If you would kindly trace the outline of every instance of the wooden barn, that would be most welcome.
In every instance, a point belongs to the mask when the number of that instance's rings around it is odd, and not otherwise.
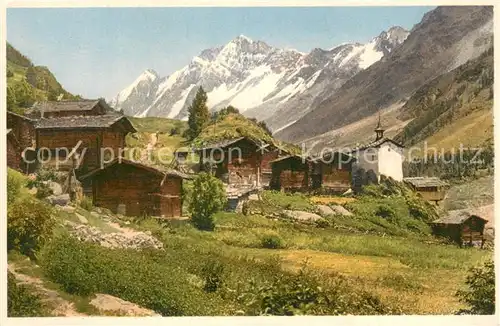
[[[43,102],[37,103],[31,108],[26,110],[25,114],[29,117],[34,119],[47,118],[54,118],[74,116],[93,116],[110,114],[115,112],[102,98],[97,100],[79,100],[71,101],[67,100]]]
[[[305,159],[298,155],[290,155],[281,157],[271,161],[272,169],[272,176],[270,184],[271,189],[283,191],[307,191],[311,188],[310,179],[310,171],[312,163],[308,158]]]
[[[16,138],[20,146],[23,150],[30,147],[34,148],[36,147],[35,128],[36,120],[27,117],[7,110],[7,128],[11,130],[12,135]]]
[[[333,152],[328,152],[321,157],[314,160],[313,168],[311,173],[312,187],[314,189],[319,189],[319,192],[329,194],[342,193],[351,188],[352,178],[351,174],[353,158],[348,154],[335,151]]]
[[[466,245],[472,245],[479,244],[482,248],[485,239],[484,234],[485,226],[488,221],[480,216],[472,214],[466,210],[456,210],[454,211],[449,211],[446,216],[439,219],[431,223],[432,228],[435,235],[446,237],[457,243],[461,246]]]
[[[7,129],[7,140],[6,138],[7,144],[7,166],[13,169],[17,170],[21,170],[22,157],[21,156],[22,151],[18,141],[17,140],[13,133],[11,129]]]
[[[200,156],[200,171],[211,171],[225,183],[236,186],[241,185],[259,185],[261,175],[260,168],[262,153],[259,144],[249,138],[242,137],[230,140],[226,140],[203,147],[197,150]]]
[[[272,162],[277,159],[281,157],[289,156],[291,154],[283,149],[271,144],[264,146],[261,157],[260,164],[260,184],[264,187],[270,187],[272,178]]]
[[[450,185],[436,177],[408,177],[403,179],[404,183],[408,185],[412,189],[416,192],[424,199],[428,201],[433,201],[437,203],[445,198],[446,193]]]
[[[70,151],[80,142],[80,148],[86,152],[78,153],[84,156],[80,167],[82,173],[93,170],[101,166],[101,162],[106,161],[111,161],[115,157],[119,156],[119,151],[125,147],[125,138],[128,133],[136,131],[129,120],[125,116],[117,114],[106,114],[108,115],[90,116],[71,116],[56,118],[38,120],[35,126],[37,150],[44,150],[40,156],[45,158],[49,155],[54,158],[57,149],[64,148]],[[64,155],[69,154],[63,150],[59,150],[59,154],[60,160],[64,160]]]
[[[139,216],[146,215],[162,217],[180,217],[182,213],[182,185],[185,175],[175,170],[161,171],[155,168],[124,159],[117,159],[103,168],[97,169],[80,177],[82,181],[92,183],[92,197],[94,205],[107,208],[114,212],[130,216]]]

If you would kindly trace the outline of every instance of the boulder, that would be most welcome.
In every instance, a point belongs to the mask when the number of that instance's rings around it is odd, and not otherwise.
[[[314,221],[322,219],[322,217],[321,216],[317,214],[304,211],[283,210],[283,214],[287,217],[293,219],[301,221]]]
[[[88,224],[88,220],[82,215],[78,213],[75,213],[75,214],[80,222],[80,223],[84,224]]]
[[[326,205],[317,205],[317,209],[320,215],[324,217],[325,217],[336,214],[335,213],[335,211],[330,207]]]
[[[71,213],[75,212],[76,208],[72,206],[62,206],[56,205],[57,208],[68,213]]]
[[[53,195],[58,196],[63,194],[63,191],[61,185],[58,183],[53,181],[49,181],[47,184],[47,185],[52,191]]]
[[[334,211],[334,215],[335,214],[346,216],[350,216],[354,215],[342,206],[338,205],[334,205],[330,208]]]
[[[91,300],[90,304],[102,312],[111,312],[121,316],[140,317],[160,317],[161,315],[157,314],[152,310],[141,307],[131,302],[106,294],[101,294],[97,293],[95,298]]]
[[[51,195],[47,197],[47,199],[52,205],[67,206],[70,202],[70,198],[69,194],[62,194],[62,195],[55,196],[57,195]]]

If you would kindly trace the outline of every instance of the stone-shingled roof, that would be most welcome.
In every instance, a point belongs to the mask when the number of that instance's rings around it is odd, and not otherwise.
[[[129,124],[129,128],[128,128],[130,132],[137,132],[129,120],[124,115],[116,114],[105,114],[107,115],[83,116],[73,116],[53,118],[41,119],[36,122],[35,127],[37,129],[63,129],[86,128],[98,129],[103,128],[107,128],[122,120],[127,121],[127,124]]]
[[[414,187],[418,188],[423,187],[437,187],[448,186],[448,183],[447,183],[436,177],[408,177],[403,179],[404,183],[408,183]]]
[[[63,100],[61,101],[51,101],[39,103],[33,105],[32,109],[36,110],[40,110],[42,109],[46,112],[76,111],[89,111],[93,109],[96,105],[101,104],[106,109],[111,109],[103,100],[83,100],[67,101]]]
[[[465,209],[463,210],[458,210],[448,211],[446,216],[432,222],[434,224],[461,224],[471,217],[475,216],[487,222],[487,219],[472,213],[469,210]]]
[[[91,171],[84,175],[80,176],[81,180],[91,177],[96,174],[117,164],[133,165],[134,166],[151,172],[157,174],[161,176],[175,176],[184,179],[191,179],[191,176],[176,170],[167,168],[160,166],[146,164],[122,158],[117,158],[110,162],[102,168],[98,168],[92,171]]]

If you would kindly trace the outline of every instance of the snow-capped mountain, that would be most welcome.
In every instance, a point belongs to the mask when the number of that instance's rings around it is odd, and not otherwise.
[[[277,129],[304,115],[319,95],[326,92],[330,94],[355,74],[376,62],[406,39],[408,32],[400,27],[393,27],[365,44],[343,44],[328,50],[316,48],[309,53],[303,53],[293,50],[275,48],[261,41],[252,40],[246,36],[240,35],[223,46],[204,50],[186,66],[167,77],[160,78],[156,72],[148,70],[142,74],[130,85],[116,95],[109,103],[116,109],[122,110],[127,114],[137,116],[156,116],[183,119],[187,117],[187,108],[200,85],[207,92],[209,108],[216,110],[228,105],[233,105],[246,115],[266,119],[273,129]]]

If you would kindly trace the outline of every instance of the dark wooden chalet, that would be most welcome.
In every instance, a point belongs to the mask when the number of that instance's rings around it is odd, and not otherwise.
[[[450,185],[436,177],[408,177],[403,179],[404,183],[408,185],[411,189],[418,193],[422,198],[428,201],[433,201],[437,203],[442,200],[443,200]]]
[[[9,111],[7,111],[7,128],[11,130],[12,135],[18,140],[19,144],[23,149],[33,147],[31,148],[36,148],[35,131],[35,125],[37,120],[29,118],[25,116]]]
[[[285,157],[291,154],[284,149],[272,144],[267,144],[263,146],[261,152],[260,169],[260,173],[261,175],[260,180],[260,184],[264,187],[270,187],[272,179],[272,162],[277,159],[281,157]]]
[[[302,157],[298,155],[290,155],[278,158],[270,162],[272,166],[272,176],[270,184],[270,189],[285,191],[307,191],[311,189],[310,174],[312,163],[310,159]]]
[[[259,185],[261,176],[260,168],[262,152],[258,143],[246,137],[242,137],[230,140],[227,140],[209,145],[197,150],[200,156],[200,171],[211,171],[224,182],[231,185]]]
[[[463,245],[469,245],[478,244],[482,247],[485,239],[484,234],[485,226],[488,221],[480,216],[473,214],[466,210],[457,210],[453,211],[449,211],[446,216],[431,223],[434,234],[448,238],[462,246]]]
[[[19,142],[18,142],[11,129],[7,129],[7,166],[13,169],[18,170],[22,170],[21,167],[22,158],[21,155],[22,150],[20,148]]]
[[[70,101],[66,100],[58,101],[53,101],[36,103],[33,107],[27,110],[25,114],[29,117],[34,119],[47,118],[53,118],[75,116],[91,116],[104,115],[115,112],[102,98],[97,100],[82,100]]]
[[[354,160],[349,154],[336,151],[325,153],[322,157],[315,157],[311,177],[312,189],[318,189],[322,193],[342,193],[351,188],[352,181],[352,177],[351,173],[352,169],[352,164]]]
[[[117,159],[103,168],[95,170],[80,177],[83,182],[90,182],[92,186],[92,196],[94,205],[107,208],[114,212],[130,216],[139,216],[146,215],[162,217],[180,217],[182,213],[182,182],[187,176],[175,170],[163,171],[150,166],[123,159]]]
[[[11,154],[13,154],[12,150],[16,150],[17,152],[15,156],[11,156],[11,159],[18,160],[19,158],[19,166],[11,160],[11,164],[16,164],[19,170],[25,173],[32,173],[36,167],[36,164],[31,164],[27,163],[36,160],[36,136],[35,126],[36,120],[31,119],[22,115],[17,114],[7,110],[7,127],[10,131],[8,135],[10,138],[10,148]],[[25,161],[23,158],[23,154],[26,159]]]
[[[117,114],[106,114],[108,115],[90,116],[72,116],[38,120],[35,126],[37,149],[50,149],[51,155],[55,154],[55,150],[59,148],[67,148],[70,152],[79,142],[81,150],[86,152],[79,152],[83,156],[80,168],[82,172],[89,171],[101,166],[101,162],[111,159],[114,152],[114,157],[118,157],[120,149],[125,148],[125,138],[128,133],[136,131],[129,120],[125,116]],[[59,155],[64,156],[66,151],[59,151]],[[42,156],[49,155],[47,150]],[[109,157],[100,157],[105,154]]]

